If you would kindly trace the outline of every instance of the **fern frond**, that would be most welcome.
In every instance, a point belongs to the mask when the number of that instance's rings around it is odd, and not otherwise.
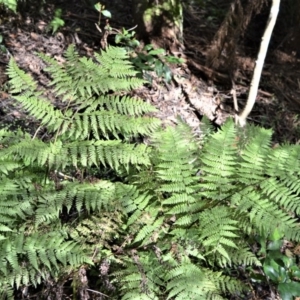
[[[48,127],[53,127],[57,130],[59,128],[66,118],[61,111],[54,108],[52,104],[51,104],[45,99],[41,97],[38,98],[34,95],[31,96],[27,94],[29,93],[25,93],[20,96],[15,96],[14,99],[21,103],[26,111],[33,117],[41,122],[41,125]]]
[[[235,279],[228,276],[222,275],[222,273],[220,272],[213,272],[212,270],[208,269],[204,269],[205,273],[208,278],[214,282],[217,287],[217,291],[221,294],[225,295],[229,293],[233,295],[237,295],[241,296],[244,292],[249,290],[249,289],[245,284],[240,281]]]
[[[260,261],[256,256],[250,249],[248,245],[244,244],[242,241],[239,243],[237,243],[237,249],[232,247],[226,247],[226,250],[230,258],[230,262],[226,263],[230,266],[238,265],[255,266],[261,266],[261,262]]]
[[[264,179],[265,167],[266,161],[268,161],[268,157],[270,150],[272,131],[266,129],[253,127],[253,129],[250,125],[249,132],[251,129],[252,135],[247,138],[247,143],[241,151],[241,156],[242,160],[240,164],[241,166],[238,173],[239,179],[242,183],[249,184],[259,182]]]
[[[206,273],[188,260],[185,259],[185,261],[182,261],[180,265],[170,270],[167,276],[168,283],[167,285],[167,289],[169,292],[167,299],[177,299],[175,300],[184,299],[209,299],[210,292],[217,292],[219,287],[215,284],[215,280],[211,280],[211,278],[207,277]]]
[[[78,139],[85,139],[92,133],[94,137],[98,140],[104,137],[107,138],[112,134],[116,139],[120,139],[121,137],[130,138],[139,134],[144,135],[148,135],[160,126],[160,121],[154,118],[136,117],[135,118],[125,115],[118,114],[113,111],[99,111],[91,113],[77,114],[73,120],[68,121],[63,127],[60,134],[66,133],[67,137],[74,137]]]
[[[235,241],[239,236],[239,228],[236,220],[232,220],[232,211],[227,207],[218,206],[211,209],[207,209],[199,214],[200,228],[202,229],[200,233],[199,240],[205,247],[208,255],[212,253],[218,254],[222,257],[219,262],[222,265],[226,264],[231,262],[231,259],[226,249],[228,247],[238,249]]]
[[[266,198],[262,198],[261,194],[257,192],[254,187],[248,187],[240,192],[240,203],[237,209],[242,212],[249,211],[249,217],[251,221],[260,232],[272,232],[279,225],[285,233],[289,236],[291,234],[295,237],[294,235],[297,230],[296,227],[296,220],[292,218],[289,214],[283,211],[273,202]],[[299,231],[298,234],[299,237]]]
[[[198,179],[195,175],[197,172],[197,159],[196,152],[198,147],[194,140],[190,129],[184,123],[180,123],[177,129],[169,127],[163,132],[159,132],[153,135],[153,143],[158,152],[153,155],[158,155],[158,160],[156,168],[157,177],[161,180],[162,184],[159,190],[163,192],[173,193],[171,192],[179,193],[183,193],[191,194],[195,192],[194,185],[197,183]]]
[[[203,152],[200,159],[202,163],[201,170],[204,176],[203,175],[201,186],[204,190],[203,194],[213,200],[223,200],[231,194],[235,187],[235,180],[237,160],[236,150],[237,148],[236,130],[233,121],[229,119],[219,132],[213,134],[203,148]]]
[[[125,49],[124,49],[117,47],[109,46],[107,51],[103,51],[102,50],[101,55],[95,53],[95,57],[100,64],[100,66],[104,68],[104,69],[109,72],[110,77],[117,77],[124,78],[129,76],[132,77],[136,77],[136,76],[138,72],[134,70],[132,65],[129,61],[128,58],[129,58],[128,54]],[[131,88],[134,89],[134,87]]]
[[[46,268],[50,271],[58,269],[60,264],[64,266],[70,264],[74,266],[78,266],[84,263],[92,263],[81,251],[79,247],[73,242],[67,242],[56,233],[52,233],[41,236],[36,234],[26,237],[22,234],[14,235],[10,235],[8,239],[0,242],[0,262],[0,277],[4,276],[10,279],[11,286],[15,283],[18,287],[22,284],[26,285],[30,282],[36,285],[38,283],[33,279],[39,276],[35,276],[44,272],[41,267]],[[29,268],[24,268],[27,264],[31,264]]]
[[[49,65],[44,69],[51,74],[52,79],[48,86],[53,86],[54,91],[57,96],[61,96],[61,100],[64,102],[66,101],[70,102],[74,102],[79,99],[76,93],[76,89],[72,88],[73,86],[76,87],[76,82],[74,82],[72,77],[66,70],[65,65],[58,63],[55,59],[41,53],[38,55]],[[76,55],[75,51],[73,55]],[[69,48],[73,48],[72,46]]]
[[[154,252],[147,253],[132,251],[130,256],[126,262],[125,268],[122,270],[114,273],[116,280],[121,283],[121,291],[123,294],[122,299],[160,299],[159,297],[161,293],[160,288],[166,284],[163,279],[166,274],[165,268],[157,261]]]
[[[7,281],[4,281],[0,283],[0,299],[12,300],[16,299],[14,297],[14,289],[12,287]]]
[[[36,82],[33,79],[30,75],[25,73],[23,70],[19,69],[14,59],[11,58],[8,64],[8,68],[6,72],[10,79],[10,84],[13,88],[9,91],[13,94],[22,93],[20,92],[28,91],[32,92],[36,90],[37,86]]]

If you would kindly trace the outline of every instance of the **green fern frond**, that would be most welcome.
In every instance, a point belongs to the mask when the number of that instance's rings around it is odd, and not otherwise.
[[[84,209],[88,214],[92,211],[108,211],[117,210],[117,205],[115,200],[116,196],[116,188],[114,184],[104,180],[99,180],[92,185],[87,183],[79,185],[76,183],[69,182],[62,185],[63,189],[61,191],[55,192],[54,187],[45,190],[34,196],[37,204],[35,225],[38,225],[46,222],[58,220],[59,215],[62,211],[63,207],[67,208],[68,213],[72,208],[77,210],[78,215]]]
[[[240,243],[237,243],[237,249],[232,247],[226,247],[226,250],[230,258],[230,262],[226,263],[230,266],[246,265],[247,266],[261,266],[261,262],[260,261],[253,252],[252,252],[247,244],[245,244],[241,241]]]
[[[223,275],[221,272],[215,272],[209,269],[204,269],[205,273],[208,278],[214,282],[217,287],[217,291],[221,294],[225,295],[229,293],[232,295],[242,295],[243,293],[244,292],[249,290],[249,289],[245,284],[240,281],[235,279],[228,276]],[[215,292],[215,296],[217,296],[216,294]]]
[[[224,199],[230,195],[235,187],[235,182],[237,159],[237,143],[236,130],[233,121],[229,120],[222,128],[222,130],[212,135],[206,144],[204,145],[202,154],[200,159],[202,163],[201,170],[204,176],[202,178],[201,187],[205,190],[204,195],[213,200],[220,200]]]
[[[256,226],[261,230],[271,231],[278,226],[283,226],[287,229],[292,230],[295,226],[295,220],[287,213],[283,211],[276,205],[268,199],[264,198],[258,193],[254,187],[248,187],[240,192],[241,199],[238,208],[241,212],[249,211],[249,217],[252,223]]]
[[[148,103],[141,100],[142,99],[135,98],[128,96],[107,95],[105,96],[100,96],[94,99],[81,103],[77,110],[84,110],[88,113],[92,113],[96,111],[102,112],[103,111],[112,111],[116,113],[121,115],[132,116],[142,116],[143,114],[155,112],[158,110]]]
[[[266,129],[253,127],[252,129],[253,135],[247,138],[247,143],[241,151],[241,156],[242,160],[238,175],[242,183],[249,184],[259,182],[264,179],[265,166],[270,150],[272,131]]]
[[[4,281],[0,283],[0,299],[12,300],[16,299],[14,297],[14,289],[11,287],[7,281]]]
[[[81,166],[89,166],[103,164],[104,166],[108,165],[114,169],[118,169],[121,165],[128,169],[130,165],[149,165],[150,163],[147,145],[141,145],[127,144],[120,141],[86,141],[64,144],[60,141],[50,144],[50,145],[39,140],[25,140],[20,143],[12,146],[8,149],[3,150],[3,154],[9,156],[15,155],[27,165],[32,165],[35,163],[42,167],[47,163],[50,167],[54,167],[57,169],[62,169],[71,164],[77,167],[80,163]]]
[[[52,79],[48,86],[53,86],[54,93],[61,98],[62,102],[68,101],[69,102],[74,102],[79,99],[76,93],[76,89],[71,87],[76,87],[76,82],[74,82],[72,77],[66,70],[65,65],[58,63],[55,59],[43,54],[39,54],[42,59],[46,62],[48,66],[44,69],[51,74]],[[76,55],[75,51],[73,55]],[[72,48],[74,47],[69,47]]]
[[[13,94],[20,93],[26,91],[30,91],[32,92],[36,90],[37,86],[36,82],[33,79],[30,75],[25,73],[23,70],[19,69],[14,59],[10,59],[8,66],[7,72],[6,72],[10,79],[10,84],[12,88],[10,91]]]
[[[105,70],[109,72],[110,77],[115,77],[124,78],[129,76],[132,77],[136,77],[136,76],[138,72],[134,70],[132,65],[128,59],[129,58],[128,54],[126,50],[118,47],[109,46],[107,51],[103,51],[102,50],[101,55],[97,54],[94,55],[96,59]]]
[[[208,255],[212,253],[218,254],[224,258],[222,261],[221,265],[224,265],[224,260],[230,264],[231,260],[230,256],[226,250],[226,247],[238,249],[235,241],[239,236],[238,231],[239,233],[238,221],[231,219],[232,211],[227,207],[218,206],[211,209],[207,209],[200,213],[199,218],[199,225],[201,229],[199,240],[205,247]]]
[[[286,186],[286,184],[277,180],[275,179],[277,178],[270,178],[261,182],[260,186],[262,189],[262,193],[264,193],[268,196],[270,200],[275,202],[288,211],[293,211],[297,213],[298,214],[300,214],[300,201],[299,196],[297,196],[293,190]],[[291,184],[292,180],[291,175],[289,184]],[[300,178],[297,180],[299,185],[300,185]],[[293,179],[295,180],[295,176]]]
[[[94,60],[85,58],[79,58],[73,46],[70,46],[66,53],[67,62],[62,66],[53,59],[41,54],[42,59],[49,64],[49,67],[45,69],[52,75],[53,79],[52,84],[57,95],[64,95],[63,100],[74,101],[79,102],[85,95],[91,97],[93,92],[98,95],[112,91],[127,91],[141,86],[145,82],[135,76],[137,72],[133,70],[133,66],[128,59],[129,57],[125,49],[114,47],[108,47],[107,51],[102,51],[101,55],[99,54],[95,54],[96,63]],[[70,89],[71,85],[75,88]]]
[[[206,274],[205,272],[195,265],[190,262],[190,261],[186,259],[178,266],[169,271],[166,279],[168,280],[167,289],[169,292],[167,299],[177,299],[175,300],[184,299],[209,299],[210,292],[214,292],[218,291],[218,287],[215,283],[215,280],[211,280]]]
[[[81,251],[79,247],[73,242],[67,242],[61,237],[59,237],[57,233],[50,234],[43,235],[43,236],[36,234],[26,237],[22,234],[14,235],[10,235],[8,239],[0,242],[0,256],[1,260],[0,269],[0,279],[2,276],[10,278],[10,284],[13,285],[15,283],[18,287],[22,284],[26,285],[30,282],[36,285],[38,281],[32,280],[39,274],[43,274],[42,268],[46,267],[50,271],[58,269],[60,264],[64,266],[70,264],[74,266],[78,266],[84,263],[92,263]],[[24,268],[25,264],[30,264],[30,268]]]
[[[66,133],[67,137],[74,137],[78,139],[85,139],[92,133],[97,140],[98,140],[104,137],[107,138],[112,135],[117,139],[123,137],[130,138],[139,134],[148,135],[156,129],[157,129],[161,122],[154,118],[136,117],[135,118],[125,115],[118,114],[113,111],[99,111],[91,113],[77,114],[73,120],[69,120],[63,127],[60,134]]]
[[[25,93],[20,96],[16,96],[13,98],[22,104],[24,109],[32,116],[37,120],[41,121],[41,125],[48,127],[53,127],[57,130],[61,125],[67,118],[63,115],[61,111],[54,108],[53,105],[41,97],[38,98],[34,95],[31,96]]]
[[[153,252],[148,253],[138,252],[133,250],[129,258],[125,263],[125,268],[122,270],[114,273],[114,278],[115,276],[117,282],[121,283],[122,299],[160,299],[159,297],[161,293],[160,288],[165,285],[164,279],[163,279],[166,274],[166,270],[163,265],[158,262],[156,257]]]
[[[101,257],[101,250],[105,248],[105,252],[111,248],[110,241],[119,237],[121,231],[120,230],[122,223],[122,219],[123,215],[119,210],[114,212],[102,212],[95,215],[90,216],[80,221],[76,228],[70,228],[70,236],[79,243],[86,253],[88,253],[92,256],[96,248],[98,253],[97,256],[99,261]]]
[[[68,278],[84,264],[100,263],[103,259],[110,261],[112,274],[108,274],[108,267],[101,273],[102,279],[111,275],[117,290],[109,292],[123,299],[221,299],[230,294],[242,294],[245,288],[241,281],[223,275],[241,265],[259,266],[260,262],[247,244],[257,235],[268,234],[278,227],[286,239],[300,240],[298,221],[295,216],[299,214],[300,172],[300,147],[287,145],[271,148],[271,131],[251,126],[241,129],[236,128],[232,120],[227,121],[216,134],[208,127],[202,139],[195,136],[190,128],[179,119],[176,127],[160,128],[161,121],[151,117],[156,108],[141,100],[125,95],[128,90],[142,85],[144,81],[135,77],[136,73],[125,49],[110,47],[91,58],[80,57],[72,45],[65,53],[65,61],[61,63],[44,55],[40,55],[48,65],[47,71],[52,79],[50,83],[51,95],[26,74],[11,59],[8,70],[14,97],[32,117],[38,120],[45,132],[42,138],[17,131],[0,130],[0,296],[6,286],[38,285],[48,278]],[[139,142],[145,135],[149,137],[148,145]]]
[[[198,146],[193,140],[193,137],[190,128],[181,122],[178,128],[168,128],[163,132],[159,132],[153,135],[153,143],[158,152],[153,155],[158,155],[159,159],[156,168],[157,177],[162,183],[159,189],[160,191],[164,192],[173,193],[171,192],[179,193],[183,192],[189,194],[194,193],[194,189],[193,186],[197,183],[198,179],[195,175],[197,172],[197,158],[196,153]]]

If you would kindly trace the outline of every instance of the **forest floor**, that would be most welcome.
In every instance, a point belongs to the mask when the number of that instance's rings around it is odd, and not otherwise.
[[[46,66],[36,53],[40,52],[54,57],[59,61],[64,61],[63,53],[70,44],[75,44],[80,54],[89,56],[100,49],[101,33],[94,27],[100,17],[93,6],[82,1],[65,1],[51,0],[44,4],[32,1],[20,2],[19,14],[14,15],[2,10],[2,17],[0,27],[3,40],[0,44],[3,49],[0,54],[0,84],[2,88],[0,94],[0,112],[2,123],[22,123],[25,117],[21,109],[12,105],[6,86],[7,78],[5,72],[10,56],[14,57],[20,67],[34,76],[41,85],[47,85],[48,79],[42,69]],[[227,117],[234,116],[231,81],[226,70],[222,72],[213,70],[206,66],[205,58],[211,42],[223,19],[227,1],[220,1],[220,6],[216,3],[200,9],[200,4],[185,8],[184,39],[183,55],[186,59],[184,64],[172,66],[173,80],[167,83],[152,71],[151,76],[152,84],[135,91],[136,95],[154,104],[159,110],[157,116],[167,123],[176,123],[178,115],[197,130],[203,114],[217,125],[221,125]],[[254,124],[274,129],[274,142],[300,143],[300,53],[293,49],[288,37],[291,32],[277,30],[274,35],[275,42],[271,43],[261,80],[255,106],[248,120]],[[253,20],[245,34],[238,42],[235,71],[235,90],[240,108],[246,101],[261,37],[267,17],[262,14]],[[108,0],[106,8],[112,12],[110,26],[119,30],[123,28],[131,28],[135,25],[131,13],[131,6],[129,2],[116,1],[116,5],[111,5]],[[66,24],[53,35],[49,25],[53,19],[56,8],[61,8],[63,12],[61,17]],[[108,37],[108,43],[114,43],[114,35]],[[26,120],[26,124],[30,123],[35,120]]]
[[[12,101],[7,84],[6,68],[10,57],[13,57],[23,70],[30,73],[42,86],[46,86],[49,80],[43,70],[46,66],[36,53],[40,52],[53,57],[60,62],[64,61],[64,52],[70,44],[74,44],[81,55],[91,56],[94,52],[100,50],[101,33],[95,27],[99,17],[97,11],[88,2],[71,0],[70,1],[48,0],[45,5],[40,1],[20,1],[20,11],[17,15],[1,10],[0,32],[3,38],[0,55],[0,126],[25,126],[33,135],[38,125],[35,120],[29,118],[23,110]],[[134,94],[158,107],[157,116],[169,124],[175,124],[179,116],[197,131],[203,114],[219,127],[229,117],[234,117],[231,80],[226,72],[215,72],[206,66],[205,57],[211,42],[223,19],[217,15],[227,10],[223,7],[202,8],[198,7],[185,8],[184,39],[184,55],[187,59],[183,65],[172,65],[173,79],[167,83],[153,72],[151,73],[152,83],[134,92]],[[274,143],[300,143],[300,55],[288,42],[288,32],[277,28],[275,34],[275,40],[270,46],[264,68],[255,106],[248,120],[252,123],[274,129]],[[253,20],[244,36],[240,39],[237,57],[235,90],[241,108],[246,101],[264,24],[260,19],[267,20],[266,16],[262,15]],[[118,1],[112,6],[108,0],[106,7],[112,14],[110,25],[115,29],[131,28],[135,25],[131,13],[131,2]],[[66,23],[54,35],[49,28],[56,8],[62,8],[63,13],[61,17]],[[270,299],[269,291],[255,290],[253,299]],[[108,36],[108,42],[114,44],[114,36]]]

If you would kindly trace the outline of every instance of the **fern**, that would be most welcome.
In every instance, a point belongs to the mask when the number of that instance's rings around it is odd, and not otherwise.
[[[242,281],[234,275],[237,268],[261,266],[261,261],[251,249],[251,243],[258,236],[268,236],[278,227],[284,238],[299,241],[300,237],[298,224],[300,183],[300,146],[287,145],[271,148],[271,131],[248,125],[245,130],[237,129],[230,119],[216,134],[206,125],[205,133],[198,138],[188,126],[179,120],[176,127],[161,128],[160,121],[150,115],[156,110],[142,100],[128,96],[127,91],[144,83],[136,74],[124,49],[111,47],[91,58],[80,57],[72,46],[65,52],[65,62],[61,64],[51,57],[40,55],[48,65],[46,70],[52,79],[50,83],[52,94],[37,85],[33,78],[19,69],[14,61],[10,61],[8,72],[13,95],[31,117],[37,120],[45,133],[41,137],[37,131],[34,137],[22,131],[11,132],[6,129],[0,130],[0,294],[12,297],[12,288],[36,286],[45,282],[72,279],[74,289],[86,289],[87,283],[81,285],[78,273],[87,265],[99,280],[91,280],[89,284],[112,298],[133,299],[225,299],[234,294],[242,297],[247,289]],[[141,143],[144,136],[149,137],[147,144]]]
[[[39,284],[50,277],[54,278],[67,267],[78,268],[83,264],[93,265],[92,257],[95,246],[84,246],[88,239],[91,243],[99,230],[88,218],[92,212],[104,212],[94,221],[104,226],[111,219],[111,225],[106,233],[98,241],[101,248],[97,261],[104,258],[109,248],[109,240],[116,237],[121,230],[123,213],[121,208],[124,186],[101,180],[101,174],[111,170],[121,174],[150,165],[149,150],[146,145],[135,143],[141,135],[150,134],[160,126],[160,122],[156,119],[145,115],[156,111],[153,107],[139,99],[130,97],[123,92],[141,85],[144,81],[135,77],[135,72],[124,49],[112,47],[91,59],[81,58],[71,46],[66,53],[66,62],[61,65],[52,58],[40,55],[49,66],[46,70],[52,78],[53,95],[48,98],[49,92],[40,88],[30,75],[19,69],[12,58],[9,64],[8,71],[14,99],[19,102],[31,117],[37,119],[47,133],[46,139],[34,138],[21,131],[14,133],[4,129],[0,131],[1,156],[0,161],[1,210],[0,231],[0,280],[3,284],[0,289],[4,294],[7,285],[19,287]],[[81,183],[74,173],[87,168],[91,174],[92,182]],[[76,227],[64,225],[64,218],[70,218],[76,223]],[[58,100],[54,103],[51,99],[53,96]]]
[[[57,233],[52,233],[42,236],[36,234],[26,237],[22,234],[16,235],[8,235],[6,240],[0,242],[1,263],[0,266],[0,275],[7,279],[11,284],[15,283],[18,288],[21,284],[28,285],[30,281],[31,284],[38,285],[40,276],[45,278],[47,272],[58,270],[58,260],[62,265],[67,265],[67,262],[72,264],[74,266],[78,266],[83,263],[92,263],[88,259],[76,246],[74,242],[65,242],[63,238],[59,237]],[[43,264],[43,268],[39,267]]]
[[[141,192],[131,200],[133,204],[127,204],[131,209],[130,224],[135,224],[132,232],[137,231],[133,243],[145,247],[155,244],[160,253],[156,260],[164,260],[170,252],[173,253],[173,264],[168,266],[168,276],[164,277],[168,284],[168,297],[176,299],[220,299],[228,293],[241,293],[246,287],[239,281],[226,281],[221,273],[213,275],[215,280],[206,276],[210,271],[202,269],[207,265],[225,267],[241,265],[261,266],[261,262],[252,252],[245,240],[252,236],[266,232],[271,233],[278,225],[287,238],[299,241],[299,231],[296,220],[291,216],[291,212],[298,212],[299,190],[299,170],[290,165],[288,170],[286,166],[286,147],[273,149],[270,146],[271,131],[249,126],[247,132],[239,132],[234,126],[233,122],[229,121],[223,126],[222,130],[214,134],[200,148],[201,142],[193,137],[189,128],[182,124],[175,128],[169,128],[153,135],[152,144],[151,169],[141,171],[139,179],[132,177],[134,183]],[[295,165],[298,166],[298,152],[294,148]],[[285,176],[289,176],[293,183],[289,185]],[[279,177],[274,170],[279,170]],[[167,250],[168,242],[171,248]],[[189,260],[193,257],[193,263]],[[291,191],[290,186],[294,187]]]

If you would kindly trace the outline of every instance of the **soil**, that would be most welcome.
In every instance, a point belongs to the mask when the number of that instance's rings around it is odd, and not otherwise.
[[[10,57],[14,58],[22,69],[32,74],[44,87],[49,80],[43,71],[44,64],[37,54],[41,52],[54,57],[59,61],[64,61],[63,54],[69,44],[75,44],[80,54],[89,56],[101,48],[101,33],[94,27],[100,17],[89,1],[64,1],[52,0],[42,5],[34,1],[20,2],[17,16],[2,9],[1,13],[4,17],[0,25],[3,50],[0,54],[0,82],[2,86],[0,106],[1,124],[21,123],[25,115],[20,107],[15,107],[7,92],[5,70]],[[210,69],[206,64],[206,55],[211,42],[221,23],[230,1],[218,1],[221,3],[202,8],[196,4],[185,7],[184,40],[184,50],[179,56],[185,58],[186,62],[180,65],[172,66],[173,80],[167,84],[155,74],[151,74],[152,84],[135,91],[136,95],[154,104],[159,110],[157,116],[169,124],[176,123],[179,116],[198,131],[203,114],[219,127],[229,117],[234,117],[232,88],[229,71]],[[300,87],[299,83],[300,75],[299,67],[300,59],[299,41],[300,37],[295,27],[284,32],[276,31],[274,41],[270,47],[262,76],[255,106],[247,121],[258,125],[274,129],[274,142],[300,143]],[[261,14],[254,18],[244,36],[238,40],[236,60],[235,91],[241,110],[246,101],[261,35],[268,12],[267,7]],[[133,27],[131,2],[121,3],[113,6],[108,2],[106,6],[113,16],[110,22],[111,27],[118,29]],[[57,8],[61,8],[63,12],[62,18],[66,23],[53,35],[49,25]],[[114,43],[114,36],[108,36],[108,43]],[[212,10],[218,6],[218,10]]]
[[[27,116],[20,106],[16,105],[8,92],[6,69],[9,60],[12,56],[21,68],[32,75],[42,86],[46,86],[49,80],[43,70],[45,66],[37,53],[41,52],[60,61],[64,61],[63,53],[70,44],[74,44],[81,55],[91,56],[94,52],[100,50],[102,36],[95,26],[99,18],[98,14],[89,1],[74,1],[47,0],[43,5],[41,1],[19,1],[19,13],[14,14],[2,8],[0,12],[3,17],[0,22],[0,32],[3,38],[0,56],[0,127],[9,126],[14,129],[21,125],[34,135],[39,123]],[[206,63],[206,57],[209,46],[222,21],[223,16],[231,1],[216,1],[212,7],[201,8],[199,4],[185,7],[184,40],[183,53],[178,55],[185,58],[185,64],[172,66],[173,78],[172,82],[166,82],[151,72],[152,83],[134,91],[134,94],[158,107],[157,115],[166,124],[176,124],[179,117],[192,126],[196,133],[200,133],[199,125],[203,116],[207,117],[217,126],[221,126],[228,117],[234,117],[232,86],[229,71],[210,69]],[[288,28],[277,26],[269,49],[262,76],[255,106],[247,122],[274,129],[274,143],[300,143],[300,39],[299,28]],[[246,101],[261,37],[269,8],[265,8],[249,25],[247,31],[238,41],[236,59],[235,90],[241,109]],[[106,7],[112,14],[110,25],[115,29],[131,28],[135,25],[132,20],[130,1],[115,1],[113,6],[110,1],[106,1]],[[54,35],[49,27],[57,7],[63,10],[62,19],[66,22]],[[270,290],[258,289],[252,294],[252,299],[267,299],[270,295]],[[285,15],[279,15],[278,24],[282,24]],[[114,36],[108,36],[108,43],[114,43]]]

